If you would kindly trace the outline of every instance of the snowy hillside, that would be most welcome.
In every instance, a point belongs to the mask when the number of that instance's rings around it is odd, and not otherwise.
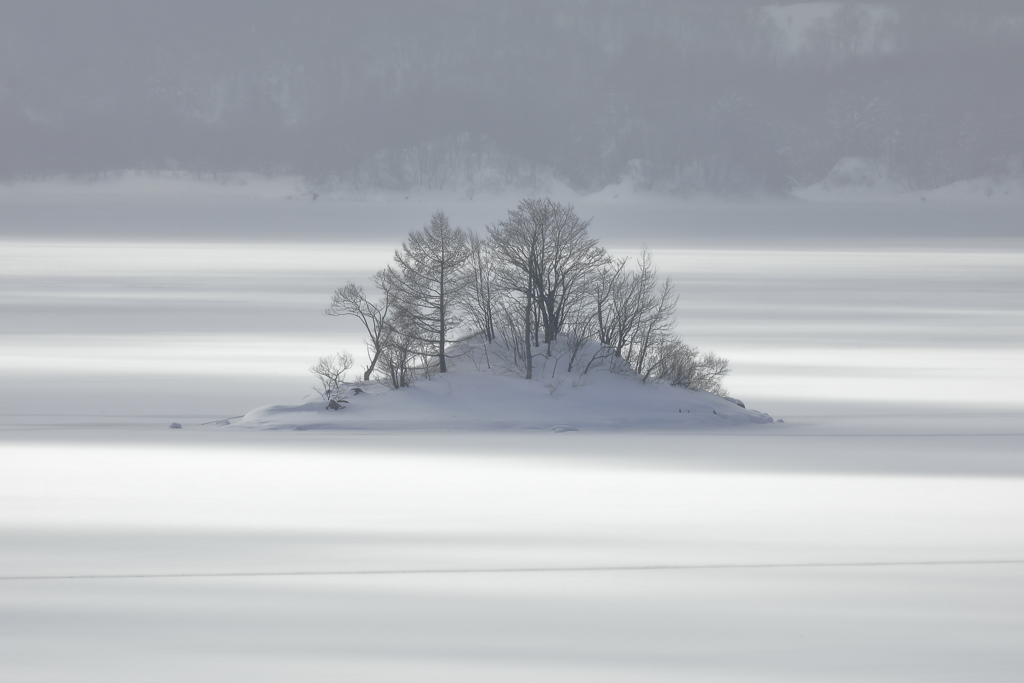
[[[1011,169],[1011,173],[969,179],[930,189],[914,189],[912,183],[894,176],[887,164],[878,159],[847,157],[839,160],[822,181],[791,190],[792,196],[808,202],[839,201],[843,202],[904,201],[933,200],[947,202],[969,202],[988,201],[1019,202],[1024,195],[1024,178],[1018,168]]]
[[[297,404],[269,405],[252,410],[236,423],[240,427],[270,429],[449,430],[508,429],[549,429],[556,432],[601,429],[689,429],[773,423],[772,417],[711,393],[652,383],[644,383],[630,370],[611,372],[606,365],[585,372],[578,366],[567,372],[568,356],[555,354],[539,366],[538,379],[528,381],[503,366],[496,352],[499,345],[493,343],[488,351],[481,347],[456,349],[449,372],[416,382],[413,386],[395,390],[376,382],[365,384],[344,384],[336,393],[338,409],[327,408],[328,402],[314,393]],[[593,344],[578,355],[585,360],[598,349]]]

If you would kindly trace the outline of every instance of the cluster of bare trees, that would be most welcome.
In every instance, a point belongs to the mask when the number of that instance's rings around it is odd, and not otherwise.
[[[369,362],[362,376],[365,381],[375,376],[392,388],[407,387],[415,378],[448,371],[451,356],[480,345],[500,363],[534,380],[539,360],[566,359],[563,371],[585,374],[597,368],[638,374],[641,379],[722,393],[721,380],[728,372],[728,362],[710,353],[699,353],[674,334],[677,297],[669,279],[661,279],[647,251],[635,262],[610,256],[588,232],[589,220],[582,220],[571,207],[546,199],[525,199],[502,220],[488,226],[483,237],[452,226],[443,212],[435,213],[426,227],[411,233],[394,255],[393,264],[373,275],[374,295],[352,282],[336,290],[326,314],[355,317],[365,329]]]

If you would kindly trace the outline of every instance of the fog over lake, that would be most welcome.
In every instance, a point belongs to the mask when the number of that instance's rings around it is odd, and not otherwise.
[[[1024,17],[1017,2],[593,3],[215,3],[206,8],[94,0],[7,5],[0,15],[0,229],[0,681],[787,681],[1020,681],[1024,668],[1024,178],[1021,69]],[[570,392],[550,379],[551,418],[540,428],[423,428],[259,429],[236,420],[257,407],[318,400],[309,368],[319,357],[347,350],[356,358],[349,380],[367,363],[365,332],[354,318],[324,315],[335,289],[350,281],[364,285],[437,210],[480,236],[529,196],[572,205],[610,254],[636,262],[646,248],[679,295],[674,327],[683,342],[728,358],[727,393],[775,423],[619,429],[562,424],[557,408]],[[414,396],[449,380],[439,373],[398,391]]]

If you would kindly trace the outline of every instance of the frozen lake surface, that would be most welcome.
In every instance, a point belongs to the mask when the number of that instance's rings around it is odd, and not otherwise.
[[[940,429],[880,436],[847,425],[843,435],[796,428],[790,434],[503,434],[499,444],[485,434],[327,435],[90,429],[67,430],[31,441],[8,433],[1,464],[3,579],[0,583],[0,656],[4,680],[464,680],[677,680],[681,674],[716,680],[1016,680],[1021,672],[1024,631],[1024,469],[1020,420],[973,425],[980,432],[939,437]],[[988,434],[1010,426],[1016,434]]]
[[[383,266],[399,238],[440,207],[468,228],[499,218],[516,200],[291,203],[247,198],[140,201],[26,194],[0,196],[0,681],[549,680],[1018,681],[1024,667],[1024,311],[1024,247],[1019,240],[1019,204],[727,204],[579,199],[577,207],[621,254],[647,244],[681,293],[679,323],[684,339],[732,360],[731,393],[786,424],[689,433],[249,433],[201,425],[266,403],[298,400],[311,384],[307,368],[317,356],[345,348],[360,353],[358,329],[320,314],[335,287]]]

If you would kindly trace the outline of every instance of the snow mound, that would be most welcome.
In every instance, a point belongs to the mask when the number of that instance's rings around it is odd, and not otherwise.
[[[958,181],[949,185],[925,192],[916,193],[923,199],[939,201],[969,201],[1010,202],[1019,203],[1024,197],[1024,177],[1016,176],[987,177]]]
[[[548,430],[559,433],[587,430],[619,430],[624,429],[667,430],[726,427],[774,422],[771,417],[711,393],[652,383],[643,383],[635,374],[598,368],[584,374],[577,365],[572,372],[566,371],[567,357],[538,358],[535,380],[525,380],[519,373],[498,364],[496,355],[479,348],[456,350],[448,372],[417,381],[413,386],[395,390],[378,383],[343,385],[336,394],[342,409],[328,409],[328,401],[314,395],[297,404],[269,405],[252,410],[231,428],[318,430],[491,430],[514,429]]]

